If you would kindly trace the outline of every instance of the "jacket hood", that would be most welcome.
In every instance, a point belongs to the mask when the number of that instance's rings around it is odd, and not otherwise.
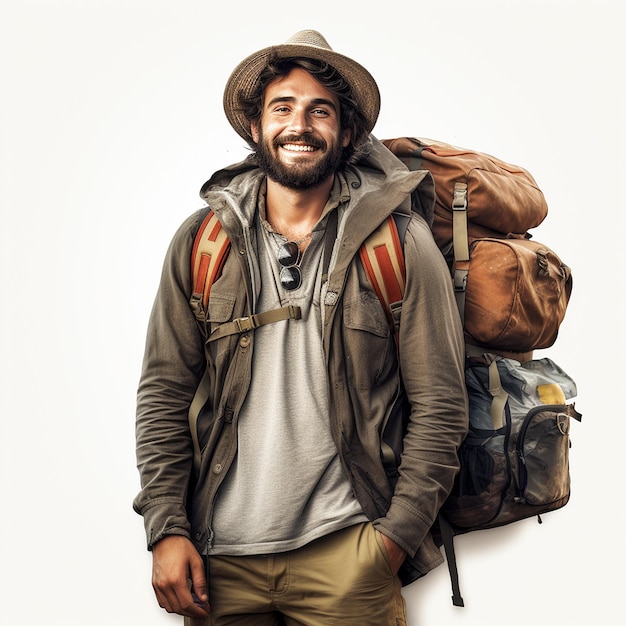
[[[387,148],[371,134],[360,151],[358,159],[355,163],[346,166],[345,173],[350,182],[351,189],[378,197],[378,203],[382,206],[392,206],[392,210],[402,205],[394,199],[411,195],[411,209],[419,214],[431,225],[434,214],[434,184],[431,174],[425,170],[411,171]],[[265,176],[260,169],[255,155],[251,154],[243,160],[217,171],[201,186],[200,197],[215,210],[219,210],[219,205],[231,198],[233,202],[228,202],[238,215],[244,224],[250,224],[255,207],[242,208],[240,204],[242,195],[251,192],[257,192]]]
[[[381,141],[370,135],[369,140],[355,165],[357,169],[361,168],[380,172],[384,174],[385,179],[382,186],[387,194],[391,188],[397,187],[401,193],[406,192],[411,193],[411,200],[412,210],[422,216],[431,227],[434,216],[435,190],[432,175],[426,170],[409,171],[406,165],[399,160]]]

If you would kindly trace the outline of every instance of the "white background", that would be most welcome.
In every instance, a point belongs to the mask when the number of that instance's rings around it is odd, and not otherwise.
[[[541,527],[533,520],[460,538],[457,545],[466,609],[452,608],[445,565],[405,590],[410,626],[622,624],[624,619],[624,307],[624,32],[624,3],[607,0],[451,0],[369,3],[331,0],[280,3],[183,0],[0,0],[1,185],[1,405],[0,623],[10,625],[173,625],[181,622],[159,610],[153,598],[142,521],[130,508],[139,483],[134,460],[134,404],[147,320],[166,247],[177,224],[201,205],[197,192],[211,172],[246,155],[244,144],[226,122],[221,106],[222,89],[230,72],[244,56],[307,27],[320,30],[335,49],[361,61],[379,81],[383,101],[376,136],[420,135],[482,150],[529,169],[545,192],[551,212],[534,237],[552,247],[574,271],[574,293],[556,346],[536,356],[550,356],[577,380],[583,424],[574,423],[571,456],[573,497],[565,509],[546,515]]]

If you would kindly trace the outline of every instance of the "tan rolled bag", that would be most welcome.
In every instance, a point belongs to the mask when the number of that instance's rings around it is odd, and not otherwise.
[[[509,356],[523,362],[532,358],[532,350],[550,347],[555,341],[567,307],[572,287],[571,271],[550,248],[531,239],[528,230],[539,225],[547,215],[548,208],[543,194],[532,176],[524,169],[483,153],[425,139],[402,137],[382,142],[412,170],[425,169],[431,172],[435,181],[436,204],[432,230],[435,239],[450,266],[468,347],[468,354],[487,352]]]

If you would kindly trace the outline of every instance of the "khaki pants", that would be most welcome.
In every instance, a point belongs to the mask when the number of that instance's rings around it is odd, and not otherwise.
[[[211,616],[203,620],[185,618],[185,626],[406,626],[405,606],[399,577],[392,575],[382,538],[370,523],[363,523],[339,531],[291,552],[265,556],[237,557],[214,556],[209,559],[209,600],[211,607]]]

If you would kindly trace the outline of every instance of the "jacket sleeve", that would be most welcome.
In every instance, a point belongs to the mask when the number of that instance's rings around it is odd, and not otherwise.
[[[188,409],[205,366],[202,335],[189,304],[191,284],[190,256],[198,220],[197,214],[185,221],[175,234],[167,251],[158,290],[149,321],[143,364],[137,396],[136,431],[136,450],[141,489],[134,501],[134,508],[144,519],[148,549],[166,534],[180,534],[189,536],[190,528],[185,506],[192,468],[193,448],[188,422]]]
[[[451,488],[459,466],[457,452],[468,430],[468,410],[464,379],[464,342],[462,328],[452,288],[449,270],[424,221],[418,218],[412,220],[405,239],[406,285],[402,308],[399,341],[400,368],[410,407],[410,415],[404,439],[398,478],[391,504],[385,517],[375,523],[413,557],[424,540]]]

